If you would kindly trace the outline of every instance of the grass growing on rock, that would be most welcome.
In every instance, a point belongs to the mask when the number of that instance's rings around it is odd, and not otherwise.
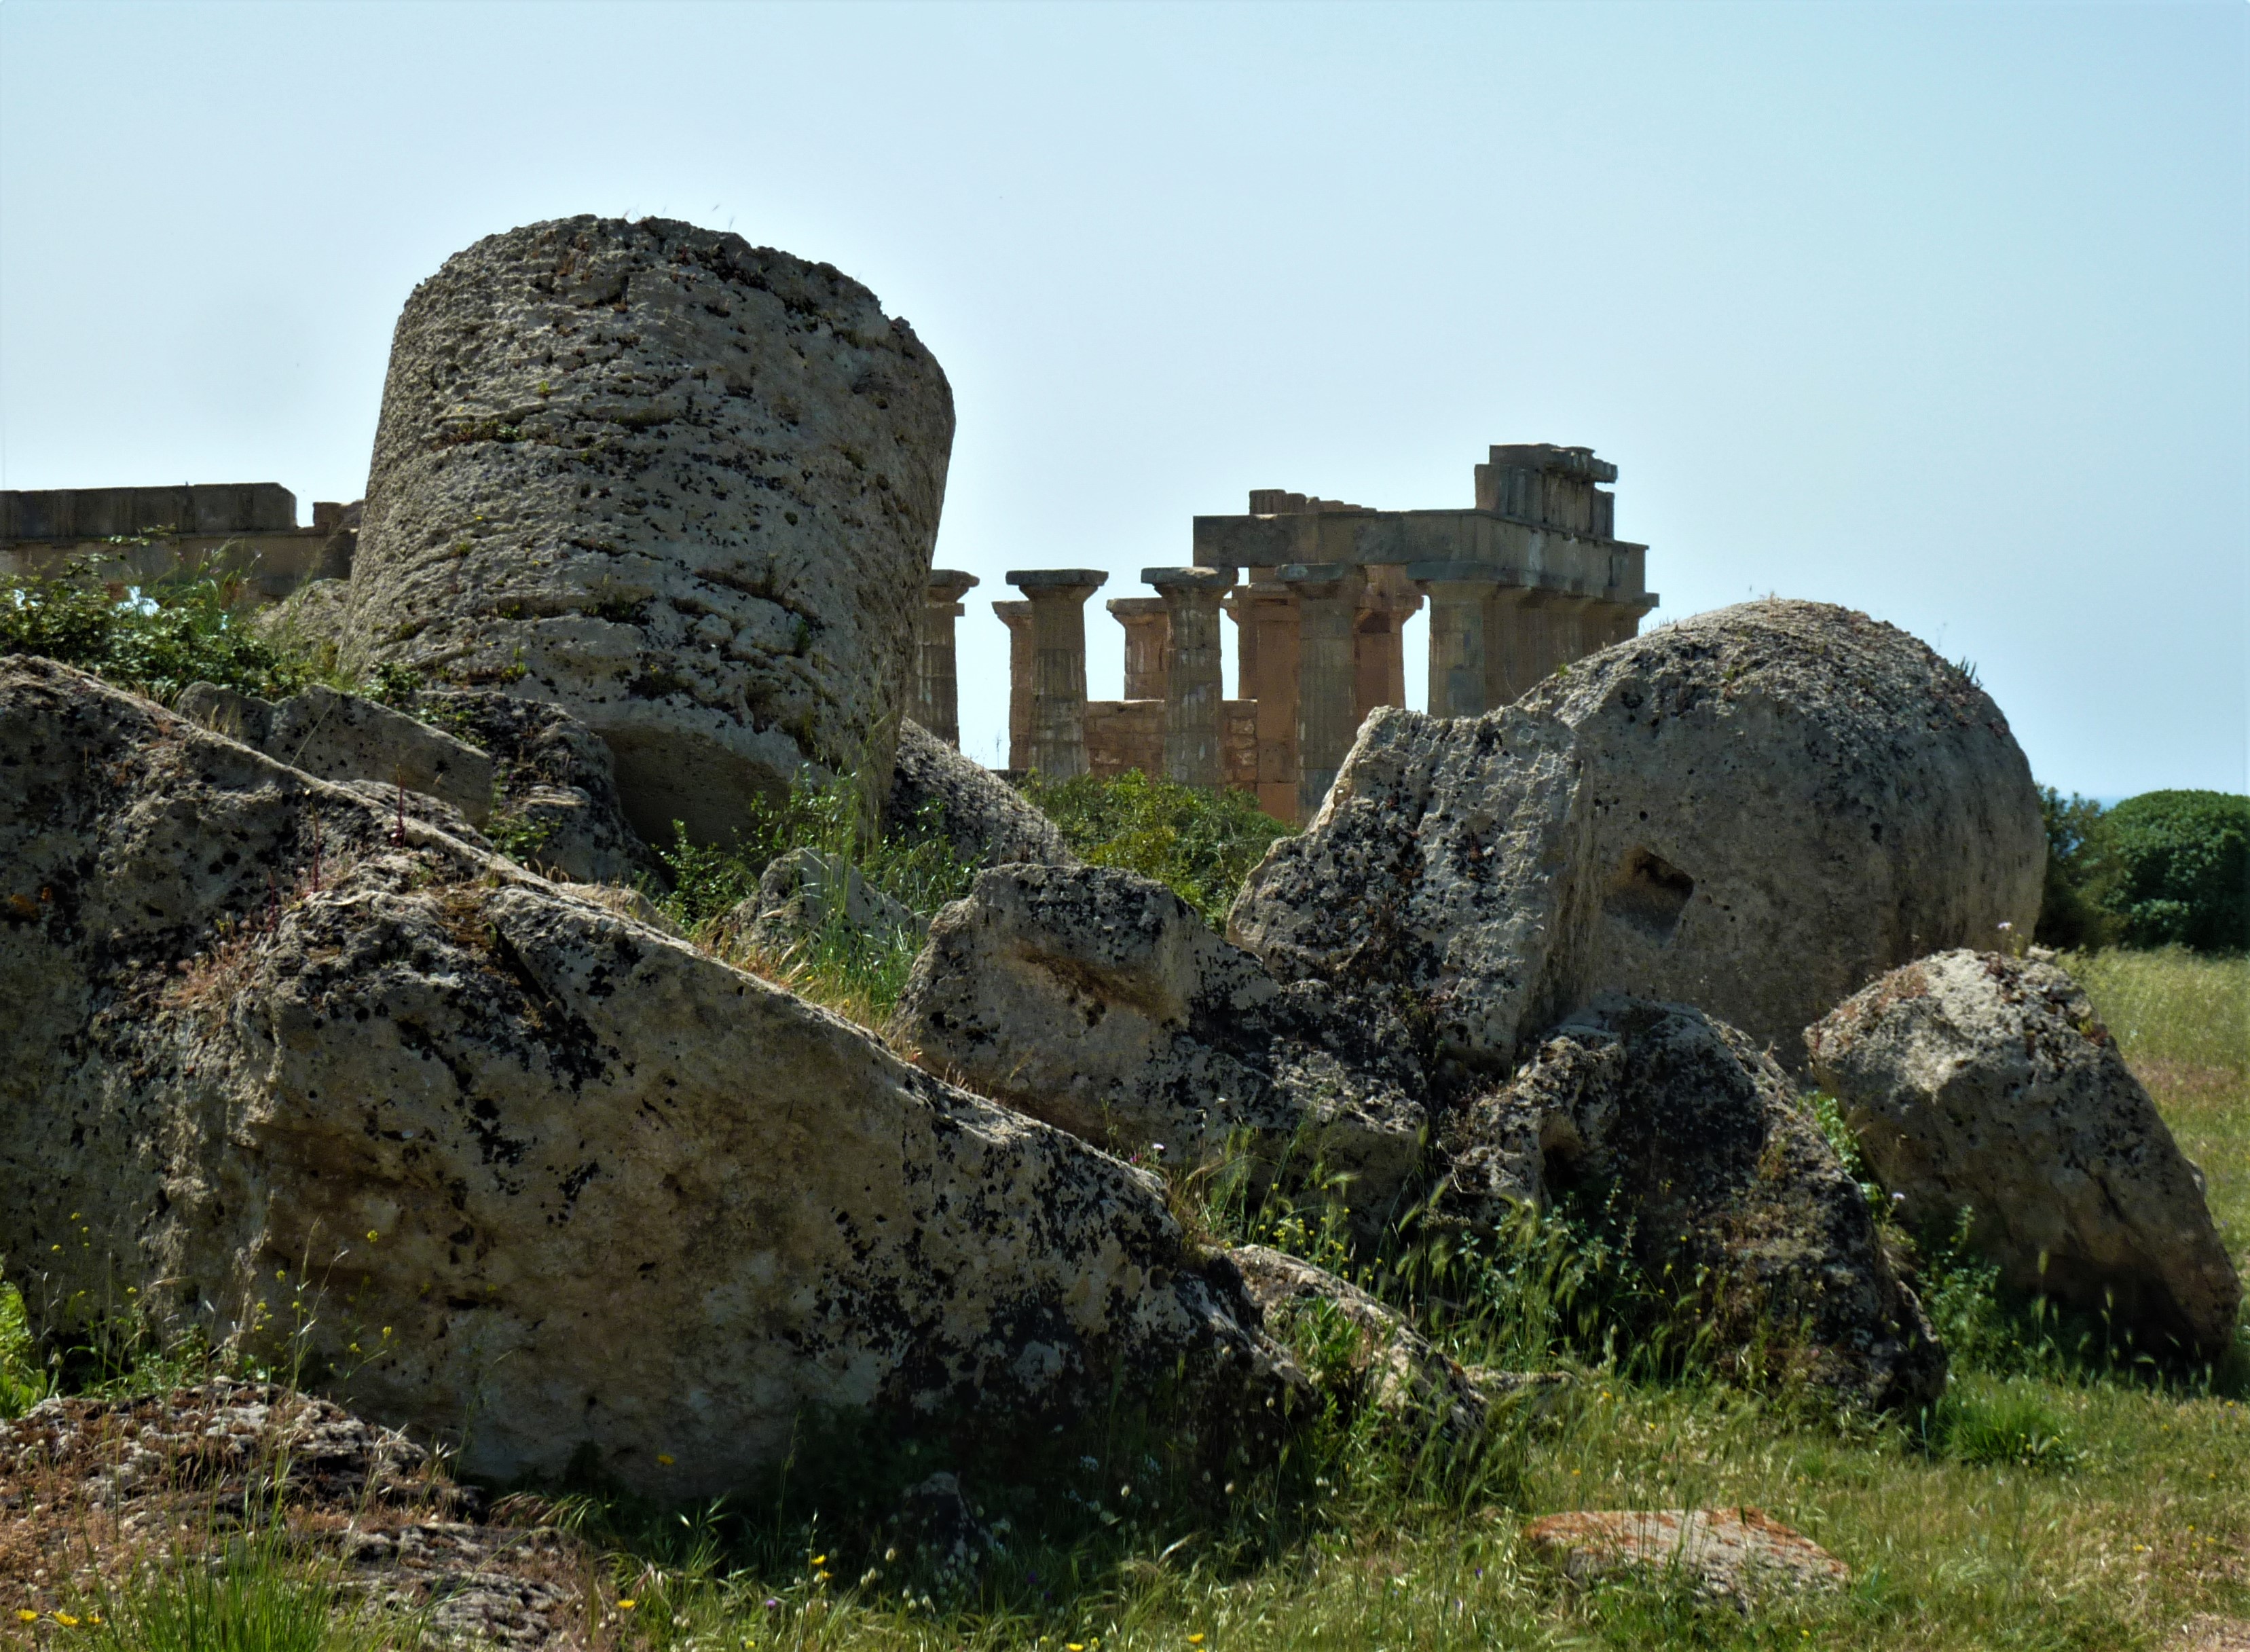
[[[891,1474],[956,1471],[1006,1545],[970,1576],[916,1559],[852,1496],[852,1441],[806,1441],[784,1483],[699,1509],[654,1510],[589,1490],[549,1497],[550,1517],[580,1531],[604,1556],[593,1643],[672,1652],[780,1647],[925,1652],[1028,1647],[1059,1652],[1291,1648],[2160,1649],[2194,1615],[2250,1616],[2250,1420],[2240,1370],[2170,1375],[2085,1357],[1968,1263],[1933,1255],[1926,1286],[1954,1347],[1955,1384],[1943,1405],[1914,1420],[1838,1417],[1789,1395],[1757,1395],[1724,1382],[1692,1356],[1656,1358],[1616,1328],[1634,1324],[1634,1281],[1603,1253],[1598,1212],[1524,1221],[1482,1270],[1460,1263],[1448,1315],[1427,1317],[1439,1341],[1467,1359],[1570,1371],[1577,1379],[1551,1407],[1506,1415],[1483,1459],[1464,1470],[1412,1439],[1330,1416],[1278,1470],[1202,1490],[1152,1482],[1134,1419],[1106,1419],[1041,1481],[1018,1485],[941,1443],[887,1463]],[[1807,1533],[1853,1567],[1846,1590],[1737,1609],[1647,1578],[1575,1586],[1532,1555],[1519,1536],[1527,1519],[1566,1509],[1753,1504]],[[2250,1223],[2250,1068],[2205,1018],[2240,1004],[2196,959],[2108,953],[2088,983],[2189,1151],[2204,1165],[2240,1266]],[[1229,1186],[1184,1189],[1218,1238],[1256,1238],[1333,1263],[1342,1255],[1333,1209],[1256,1206]],[[94,1645],[87,1632],[41,1623],[35,1637],[51,1646]],[[1316,1316],[1294,1330],[1308,1363],[1324,1357]],[[1416,1289],[1406,1268],[1377,1287]]]
[[[1595,1224],[1563,1216],[1522,1224],[1483,1276],[1483,1293],[1433,1329],[1464,1359],[1573,1371],[1579,1379],[1550,1409],[1507,1418],[1484,1461],[1465,1476],[1438,1472],[1416,1443],[1333,1422],[1305,1441],[1289,1475],[1240,1485],[1210,1506],[1132,1511],[1114,1460],[1088,1478],[1115,1524],[1011,1524],[1007,1548],[971,1580],[933,1574],[839,1523],[742,1504],[660,1517],[592,1498],[574,1517],[608,1544],[615,1593],[636,1602],[604,1626],[623,1643],[656,1648],[1073,1649],[1572,1648],[2161,1649],[2198,1614],[2250,1618],[2250,1411],[2241,1369],[2169,1375],[2085,1356],[1970,1261],[1936,1254],[1926,1284],[1955,1341],[1954,1386],[1943,1405],[1911,1420],[1837,1417],[1786,1395],[1757,1395],[1724,1383],[1692,1358],[1660,1360],[1612,1331],[1632,1320],[1633,1281],[1603,1253]],[[2189,1153],[2203,1164],[2239,1266],[2250,1265],[2250,1074],[2240,1028],[2250,978],[2178,953],[2108,954],[2084,978]],[[1651,1579],[1575,1586],[1531,1555],[1518,1535],[1527,1519],[1570,1508],[1756,1504],[1819,1541],[1853,1568],[1847,1589],[1739,1610]],[[1315,1209],[1250,1208],[1217,1190],[1203,1206],[1221,1237],[1255,1237],[1333,1263],[1336,1225]],[[968,1486],[984,1495],[974,1461],[946,1461]]]
[[[1091,864],[1133,871],[1166,884],[1221,931],[1244,879],[1275,840],[1293,830],[1260,810],[1247,793],[1227,787],[1212,793],[1133,771],[1111,778],[1087,776],[1057,783],[1033,778],[1023,787],[1028,798],[1056,821],[1070,849]]]

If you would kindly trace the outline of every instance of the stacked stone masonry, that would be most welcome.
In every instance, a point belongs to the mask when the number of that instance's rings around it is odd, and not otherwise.
[[[1645,586],[1646,547],[1613,537],[1615,467],[1582,447],[1496,445],[1475,468],[1474,508],[1392,512],[1277,489],[1252,489],[1248,515],[1194,518],[1192,564],[1142,571],[1158,597],[1112,598],[1106,606],[1126,632],[1125,698],[1095,702],[1085,698],[1084,603],[1103,579],[1092,570],[1025,570],[1008,575],[1027,600],[992,605],[1011,632],[1010,766],[1056,778],[1139,770],[1191,785],[1239,787],[1276,818],[1301,825],[1316,813],[1363,721],[1377,707],[1405,705],[1403,625],[1427,600],[1432,610],[1427,705],[1436,716],[1472,717],[1508,703],[1568,663],[1633,636],[1659,598]],[[1222,698],[1218,659],[1221,612],[1234,621],[1241,697]]]

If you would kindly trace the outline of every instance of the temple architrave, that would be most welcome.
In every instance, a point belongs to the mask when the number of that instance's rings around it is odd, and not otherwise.
[[[239,577],[256,597],[277,602],[312,578],[348,577],[359,526],[360,503],[317,502],[311,527],[298,526],[296,496],[279,483],[0,491],[0,577],[48,577],[79,564],[114,587],[139,586],[188,571]]]
[[[1300,825],[1318,810],[1364,716],[1377,706],[1405,704],[1402,626],[1426,598],[1432,610],[1427,703],[1433,715],[1474,716],[1508,702],[1568,662],[1634,635],[1659,598],[1645,587],[1646,546],[1614,538],[1614,467],[1583,446],[1496,446],[1474,470],[1474,507],[1389,512],[1276,489],[1252,490],[1246,515],[1194,518],[1191,566],[1143,570],[1158,597],[1112,598],[1106,606],[1126,632],[1126,698],[1086,700],[1083,604],[1104,577],[1094,570],[1032,570],[1007,576],[1030,600],[992,605],[1011,632],[1011,767],[1059,778],[1138,770],[1196,785],[1226,785],[1253,792],[1267,813]],[[1241,698],[1220,697],[1220,612],[1234,621]]]

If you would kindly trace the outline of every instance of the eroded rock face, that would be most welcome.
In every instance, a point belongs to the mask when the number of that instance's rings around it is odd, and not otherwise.
[[[374,805],[63,667],[15,658],[0,663],[0,1251],[38,1327],[81,1328],[130,1285],[156,1331],[272,1344],[301,1328],[309,1366],[372,1419],[458,1440],[466,1471],[500,1479],[559,1475],[583,1445],[627,1485],[666,1499],[714,1494],[776,1461],[801,1415],[837,1413],[1044,1428],[1124,1396],[1177,1406],[1182,1449],[1216,1454],[1276,1443],[1304,1381],[1225,1267],[1190,1247],[1153,1180],[1059,1131],[923,1075],[839,1019],[418,821],[397,825]]]
[[[1944,1386],[1946,1358],[1916,1300],[1886,1256],[1863,1196],[1777,1065],[1741,1033],[1691,1008],[1605,994],[1555,1029],[1510,1083],[1462,1107],[1446,1124],[1450,1180],[1435,1202],[1439,1217],[1490,1234],[1518,1205],[1549,1203],[1556,1179],[1615,1192],[1617,1210],[1632,1219],[1634,1257],[1651,1282],[1667,1282],[1726,1349],[1756,1356],[1751,1377],[1804,1379],[1860,1404],[1905,1408],[1933,1401]]]
[[[473,825],[482,826],[491,814],[493,794],[493,766],[489,755],[461,740],[371,700],[316,685],[280,703],[197,681],[179,695],[180,714],[317,778],[335,780],[365,780],[437,798],[457,810]]]
[[[1077,861],[1053,821],[1003,779],[908,720],[901,726],[884,819],[887,831],[910,833],[928,825],[944,839],[960,861],[982,867],[1015,862],[1073,866]]]
[[[843,857],[802,846],[778,856],[767,867],[756,894],[742,901],[720,920],[714,941],[721,953],[746,948],[776,957],[787,956],[833,921],[880,944],[893,944],[903,938],[919,942],[928,929],[913,911],[871,884]]]
[[[1406,989],[1429,1000],[1442,1047],[1473,1067],[1504,1071],[1554,1017],[1604,989],[1698,1005],[1795,1063],[1798,1029],[1882,971],[1943,946],[1990,943],[2005,924],[2027,934],[2038,909],[2046,854],[2037,796],[2026,760],[1990,696],[1908,634],[1838,607],[1761,601],[1691,618],[1577,661],[1508,708],[1454,722],[1393,709],[1370,718],[1321,814],[1301,837],[1282,840],[1247,881],[1229,933],[1282,976]]]
[[[953,405],[944,375],[904,321],[885,316],[873,294],[832,268],[677,222],[577,217],[493,235],[452,258],[409,299],[394,338],[342,643],[349,666],[398,660],[466,686],[488,685],[569,707],[611,745],[627,812],[643,838],[668,842],[675,819],[702,841],[726,841],[751,797],[782,793],[802,766],[862,771],[880,799],[907,694],[952,437]]]
[[[1351,1175],[1354,1218],[1371,1231],[1396,1212],[1419,1171],[1426,1125],[1422,1070],[1410,1032],[1375,1004],[1350,1002],[1320,983],[1283,985],[1210,930],[1193,909],[1162,884],[1118,868],[1008,865],[982,873],[967,897],[941,910],[897,1009],[897,1035],[925,1066],[1090,1140],[1126,1151],[1162,1146],[1170,1164],[1192,1165],[1222,1158],[1232,1132],[1246,1131],[1260,1159]]]
[[[1348,1411],[1371,1406],[1386,1424],[1418,1434],[1439,1434],[1456,1447],[1480,1443],[1490,1417],[1491,1403],[1470,1374],[1377,1298],[1311,1263],[1262,1245],[1234,1247],[1229,1253],[1271,1330],[1286,1336],[1298,1318],[1313,1316],[1312,1338],[1329,1350],[1329,1364],[1310,1370],[1315,1385],[1330,1387]],[[1532,1373],[1494,1373],[1494,1386],[1513,1400],[1547,1380]]]
[[[1898,969],[1841,1005],[1805,1034],[1815,1080],[1837,1096],[1876,1177],[1902,1200],[1901,1217],[1916,1227],[1950,1227],[1964,1207],[1975,1212],[1970,1241],[2000,1267],[2007,1283],[2091,1310],[2108,1310],[2154,1342],[2212,1356],[2232,1342],[2242,1290],[2206,1206],[2202,1183],[2076,983],[2053,964],[1957,950]]]
[[[197,682],[180,695],[180,714],[291,766],[392,801],[395,810],[449,828],[448,819],[418,799],[434,799],[473,826],[491,828],[511,857],[546,876],[582,882],[623,882],[638,876],[663,882],[663,865],[625,823],[616,789],[609,750],[590,729],[560,707],[486,690],[422,689],[411,697],[415,715],[357,695],[316,687],[280,703]],[[480,833],[473,841],[493,847]]]

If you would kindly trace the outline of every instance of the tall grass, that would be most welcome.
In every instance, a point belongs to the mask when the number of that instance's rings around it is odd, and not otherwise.
[[[2208,957],[2176,947],[2150,951],[2116,950],[2066,954],[2060,962],[2083,986],[2129,1061],[2172,1063],[2220,1070],[2240,1076],[2250,1075],[2250,957]]]
[[[1245,877],[1275,840],[1292,829],[1263,812],[1247,794],[1229,787],[1210,791],[1144,775],[1135,769],[1113,778],[1087,776],[1053,784],[1033,778],[1024,787],[1028,798],[1054,819],[1070,848],[1090,864],[1131,870],[1164,883],[1221,930]]]

